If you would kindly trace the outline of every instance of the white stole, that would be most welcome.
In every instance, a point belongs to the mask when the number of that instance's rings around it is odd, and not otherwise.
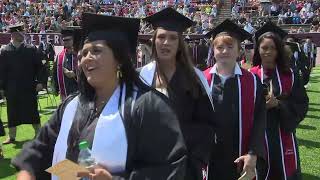
[[[119,85],[113,94],[108,101],[100,115],[95,129],[95,133],[92,146],[92,156],[95,158],[96,162],[106,167],[110,173],[117,173],[125,171],[126,165],[127,155],[127,151],[128,145],[125,128],[120,113],[121,113],[124,118],[124,108],[126,87],[124,83],[123,88],[121,93]],[[79,98],[77,95],[66,107],[62,119],[60,130],[55,146],[52,164],[53,165],[65,159],[67,150],[67,141],[69,134],[70,129],[79,103]],[[120,92],[122,97],[121,102],[121,112],[119,112],[119,104]],[[52,180],[56,180],[59,179],[55,176],[52,176]]]
[[[152,86],[153,81],[156,69],[156,63],[157,62],[153,61],[143,67],[140,72],[140,79],[145,82],[148,86]],[[210,91],[210,88],[206,79],[204,75],[200,70],[195,67],[194,66],[194,70],[196,74],[200,80],[206,92],[211,104],[213,109],[214,109],[213,102]]]

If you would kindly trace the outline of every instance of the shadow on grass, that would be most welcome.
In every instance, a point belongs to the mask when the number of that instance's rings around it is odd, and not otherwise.
[[[308,111],[315,111],[320,112],[320,109],[315,108],[311,107],[310,108],[309,106]]]
[[[320,106],[320,102],[318,103],[309,103],[309,106]]]
[[[313,126],[307,125],[299,125],[298,128],[300,129],[313,130],[317,130],[317,128]]]
[[[320,178],[320,177],[319,177],[312,175],[304,173],[302,173],[302,176],[303,180],[319,180]]]
[[[50,110],[56,110],[57,108],[57,106],[46,106],[48,107],[44,107],[43,109]]]
[[[16,149],[22,149],[23,145],[27,142],[31,141],[32,139],[28,140],[20,141],[16,141],[13,145],[13,148]]]
[[[320,118],[319,116],[311,115],[306,115],[306,118],[315,119],[315,120],[319,120]]]
[[[5,158],[4,159],[0,159],[0,179],[5,178],[9,176],[11,176],[15,174],[16,172],[15,168],[14,168],[10,166],[11,160],[12,159]]]
[[[299,146],[304,146],[308,148],[320,148],[320,142],[318,142],[307,140],[302,139],[298,138],[298,142]]]
[[[307,92],[318,93],[320,93],[320,91],[310,90],[308,88]]]
[[[309,83],[319,83],[320,81],[319,79],[311,79],[310,78]]]

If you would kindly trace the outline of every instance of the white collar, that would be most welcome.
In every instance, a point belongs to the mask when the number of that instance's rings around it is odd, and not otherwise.
[[[234,71],[234,75],[242,75],[242,72],[240,67],[237,62],[235,65]],[[217,69],[217,64],[214,64],[214,65],[210,71],[209,73],[212,74],[218,74]]]

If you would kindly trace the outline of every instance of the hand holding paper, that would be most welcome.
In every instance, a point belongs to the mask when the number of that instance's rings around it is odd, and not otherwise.
[[[59,177],[60,180],[78,180],[77,173],[80,172],[85,172],[89,173],[89,170],[71,161],[66,159],[66,160],[61,161],[53,166],[47,169],[46,171],[54,175]]]
[[[255,173],[255,169],[256,165],[257,157],[256,155],[246,154],[236,159],[234,162],[238,164],[241,163],[243,163],[242,176],[238,179],[241,180],[245,180],[249,179],[251,180],[256,176]]]

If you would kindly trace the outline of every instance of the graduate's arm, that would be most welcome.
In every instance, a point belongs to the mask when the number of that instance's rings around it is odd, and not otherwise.
[[[279,99],[279,103],[278,107],[280,115],[280,127],[286,131],[289,132],[294,132],[295,129],[298,125],[305,117],[308,110],[309,99],[307,95],[306,91],[301,82],[299,79],[297,74],[294,74],[294,84],[292,88],[292,90],[289,96],[285,98],[281,99]]]
[[[27,172],[33,176],[37,177],[46,174],[45,170],[51,166],[55,143],[60,129],[61,122],[62,116],[66,103],[70,101],[72,97],[70,97],[62,104],[61,104],[51,117],[49,121],[41,128],[36,138],[32,141],[25,143],[21,151],[11,163],[16,169],[24,174]]]
[[[256,75],[257,83],[257,88],[255,105],[254,114],[254,120],[250,138],[249,150],[249,154],[258,155],[256,156],[260,157],[264,158],[264,137],[266,125],[266,103],[265,98],[263,94],[263,87],[259,78]]]
[[[142,96],[137,100],[132,119],[135,131],[134,136],[136,136],[135,150],[132,162],[128,167],[127,172],[121,176],[114,176],[113,179],[122,180],[145,180],[149,179],[156,180],[167,180],[171,179],[180,180],[184,180],[186,157],[186,150],[183,138],[176,115],[168,105],[167,100],[161,95],[154,92],[150,92]]]
[[[192,123],[188,123],[180,124],[182,129],[184,129],[185,140],[188,148],[188,152],[191,152],[194,158],[196,155],[197,160],[201,160],[203,164],[204,163],[208,163],[210,159],[210,156],[212,152],[212,148],[214,143],[215,133],[214,129],[216,126],[214,119],[213,110],[211,103],[206,92],[204,90],[199,96],[197,100],[196,99],[194,104],[192,117],[193,121]]]
[[[4,55],[5,53],[2,48],[0,51],[0,90],[4,90],[6,77],[6,70],[5,59],[5,55]]]

